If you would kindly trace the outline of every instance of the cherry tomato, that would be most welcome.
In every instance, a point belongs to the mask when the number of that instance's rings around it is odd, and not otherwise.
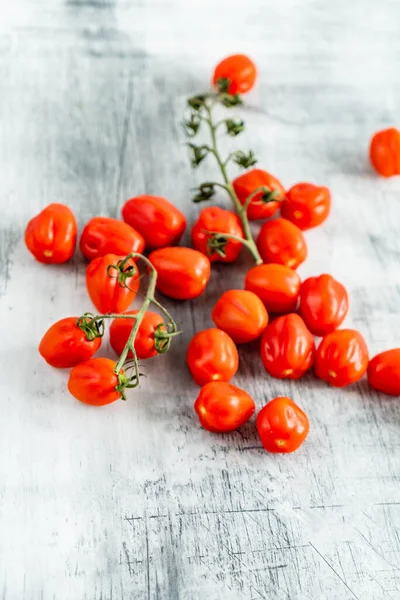
[[[127,279],[126,282],[130,289],[119,285],[118,280],[112,269],[109,274],[108,269],[109,265],[115,265],[125,257],[112,254],[106,254],[106,255],[95,259],[91,261],[87,268],[86,275],[86,283],[88,294],[96,308],[101,314],[112,313],[122,313],[127,309],[135,297],[140,285],[140,281],[138,272],[132,277]],[[134,265],[133,260],[128,263]]]
[[[121,398],[121,393],[115,389],[119,385],[118,377],[114,371],[116,365],[115,361],[105,358],[95,358],[80,363],[71,370],[68,383],[68,390],[76,399],[86,404],[100,406],[109,404]]]
[[[245,279],[245,289],[253,292],[262,300],[268,312],[275,313],[285,313],[292,312],[296,309],[301,285],[301,280],[296,271],[284,265],[271,263],[256,266],[249,270]]]
[[[279,378],[297,379],[304,375],[314,362],[315,350],[314,338],[299,315],[293,313],[276,318],[265,330],[262,336],[260,349],[262,361],[266,370],[271,376]]]
[[[294,269],[298,267],[307,258],[307,245],[301,230],[295,225],[286,219],[280,218],[264,223],[260,231],[257,242],[258,249],[264,262],[282,264]]]
[[[98,337],[90,341],[87,338],[83,330],[77,325],[78,317],[69,317],[58,321],[49,328],[43,337],[39,345],[39,352],[46,362],[52,366],[58,368],[69,368],[74,366],[83,361],[90,359],[99,348],[102,340]]]
[[[238,257],[242,247],[242,242],[234,240],[228,240],[222,250],[222,254],[216,251],[210,253],[208,247],[208,240],[213,236],[205,232],[209,231],[225,233],[237,236],[243,238],[244,234],[239,217],[233,212],[216,207],[209,207],[202,210],[191,231],[191,235],[193,247],[207,256],[211,262],[221,261],[227,263],[234,262]]]
[[[25,232],[25,243],[28,249],[39,262],[57,264],[66,262],[71,258],[75,250],[77,234],[77,226],[75,217],[71,210],[66,206],[62,204],[53,203],[45,208],[28,222]]]
[[[128,224],[113,218],[103,217],[95,217],[88,222],[82,232],[80,240],[80,248],[85,257],[90,260],[109,254],[114,254],[126,256],[132,252],[142,253],[145,246],[144,238],[134,229]]]
[[[237,93],[242,94],[246,93],[252,89],[255,83],[257,72],[255,64],[248,56],[241,54],[235,54],[227,57],[217,64],[213,77],[213,83],[215,87],[220,79],[228,79],[229,81],[228,93],[233,95]]]
[[[152,252],[149,256],[150,261],[156,269],[158,274],[157,281],[157,288],[165,295],[175,299],[183,300],[192,299],[202,294],[205,289],[210,277],[210,262],[208,258],[196,250],[184,247],[166,247]]]
[[[321,342],[316,353],[315,370],[317,376],[326,381],[334,387],[344,387],[361,379],[367,370],[369,358],[368,353],[368,348],[364,339],[358,331],[347,329],[333,331],[325,336]]]
[[[271,191],[271,201],[266,202],[261,199],[265,193],[261,191],[252,199],[247,210],[248,220],[253,220],[266,219],[273,215],[278,209],[281,201],[285,198],[285,191],[280,181],[264,170],[258,169],[252,169],[237,177],[232,183],[236,194],[241,204],[244,205],[247,198],[258,188],[263,186]]]
[[[158,327],[164,323],[163,318],[158,314],[147,310],[141,322],[137,333],[135,339],[134,345],[138,360],[150,358],[158,354],[155,345],[155,333]],[[128,340],[130,334],[135,323],[135,319],[129,318],[115,318],[111,324],[110,329],[110,344],[117,354],[121,354]],[[133,315],[139,313],[137,309],[123,313]],[[132,358],[132,352],[130,351],[127,356]]]
[[[324,274],[317,277],[311,277],[305,280],[301,286],[300,299],[300,313],[304,320],[309,330],[316,336],[323,336],[333,331],[340,326],[347,314],[348,310],[348,295],[344,286],[328,274]]]
[[[296,451],[301,445],[307,437],[309,430],[309,422],[305,413],[289,397],[277,397],[266,404],[257,415],[256,426],[263,445],[268,452],[277,453],[290,453]]]
[[[193,337],[189,345],[187,353],[187,362],[194,381],[201,386],[213,381],[222,381],[227,382],[234,376],[237,371],[239,362],[238,352],[235,344],[228,334],[221,330],[216,328],[211,328],[199,332]]]
[[[141,195],[127,201],[122,208],[122,216],[125,222],[131,226],[143,236],[147,247],[155,249],[178,244],[186,228],[186,219],[182,212],[170,202],[166,199],[162,197],[149,195]]]
[[[302,230],[306,230],[318,226],[323,223],[328,216],[330,211],[331,201],[330,191],[327,187],[319,186],[309,183],[299,183],[290,188],[286,194],[286,198],[281,206],[281,215],[296,225]]]
[[[368,376],[368,381],[371,386],[379,391],[392,396],[400,396],[400,348],[397,348],[388,350],[377,355],[370,361],[367,374]]]
[[[235,430],[246,422],[255,413],[255,403],[248,393],[226,382],[214,381],[203,386],[195,402],[194,408],[198,415],[201,425],[207,430],[213,432],[229,432]]]
[[[375,170],[381,175],[385,177],[389,177],[400,174],[400,132],[395,128],[391,128],[378,132],[372,137],[370,148],[370,160]]]
[[[212,318],[217,327],[228,333],[234,342],[239,344],[249,342],[259,337],[264,330],[268,323],[268,314],[263,303],[253,292],[245,290],[229,290],[222,295],[217,302],[212,312]]]

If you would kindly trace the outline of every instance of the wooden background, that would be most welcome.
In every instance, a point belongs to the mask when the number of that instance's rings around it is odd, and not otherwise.
[[[346,390],[335,390],[309,376],[294,384],[269,378],[263,370],[256,346],[242,350],[240,372],[234,382],[252,393],[259,407],[276,395],[289,394],[305,409],[311,420],[310,437],[298,453],[286,456],[267,455],[261,448],[252,422],[231,435],[212,435],[200,428],[192,407],[198,391],[185,369],[185,350],[193,332],[211,325],[210,308],[224,289],[241,286],[250,261],[244,255],[239,266],[215,268],[206,294],[192,303],[167,303],[185,331],[169,355],[147,363],[147,378],[130,399],[96,411],[73,400],[66,390],[67,373],[50,369],[37,354],[37,343],[49,325],[61,317],[80,314],[91,308],[84,286],[85,265],[78,252],[70,265],[53,268],[37,264],[24,248],[23,231],[27,220],[50,202],[65,202],[78,213],[80,225],[97,214],[117,216],[125,199],[143,192],[165,195],[184,210],[192,223],[200,208],[190,203],[190,187],[214,174],[211,163],[191,173],[180,126],[186,97],[207,87],[213,65],[226,53],[247,51],[259,65],[260,80],[244,111],[247,133],[233,142],[254,149],[260,165],[278,176],[287,187],[302,179],[330,186],[334,201],[331,219],[320,229],[307,233],[310,257],[300,271],[302,276],[331,272],[350,289],[351,313],[345,324],[362,330],[372,354],[400,343],[400,180],[381,180],[372,173],[367,160],[368,139],[377,128],[400,123],[400,4],[394,0],[280,0],[219,1],[215,0],[0,0],[0,337],[1,341],[0,486],[0,592],[2,600],[398,600],[400,596],[400,402],[370,391],[364,381]]]

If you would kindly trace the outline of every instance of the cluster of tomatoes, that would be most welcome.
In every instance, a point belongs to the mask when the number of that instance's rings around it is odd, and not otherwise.
[[[124,379],[112,359],[92,358],[101,344],[102,318],[114,317],[110,329],[110,345],[119,354],[124,353],[138,311],[127,311],[139,287],[140,277],[133,258],[126,259],[132,270],[124,274],[130,285],[121,285],[120,279],[112,276],[113,269],[129,255],[150,251],[147,260],[157,272],[156,287],[163,295],[180,300],[190,300],[203,293],[210,278],[210,262],[235,262],[244,244],[246,223],[253,220],[264,220],[257,239],[257,248],[263,262],[251,268],[245,276],[244,288],[226,291],[211,310],[215,327],[196,333],[187,349],[187,362],[194,381],[202,387],[194,405],[202,427],[214,432],[229,432],[244,424],[255,412],[255,401],[244,391],[229,383],[237,371],[239,362],[237,346],[260,338],[260,356],[266,371],[270,376],[282,379],[298,379],[313,367],[317,376],[336,388],[358,382],[367,371],[370,386],[387,394],[400,395],[400,348],[386,351],[369,360],[367,344],[359,331],[340,328],[348,312],[348,295],[343,285],[328,274],[301,280],[295,269],[307,258],[307,246],[303,232],[324,222],[330,212],[331,196],[327,187],[300,182],[287,191],[275,177],[261,169],[253,168],[236,178],[230,187],[241,206],[246,206],[246,222],[234,212],[214,206],[203,209],[191,230],[192,248],[177,246],[186,228],[185,216],[165,198],[145,195],[128,200],[122,210],[123,221],[97,216],[82,229],[80,249],[89,262],[86,279],[88,293],[101,317],[71,317],[60,321],[47,330],[38,349],[50,366],[71,369],[68,388],[81,401],[97,405],[107,404],[123,396]],[[60,263],[70,259],[75,249],[77,229],[73,213],[65,205],[51,204],[28,223],[25,243],[38,261],[46,263]],[[292,452],[302,444],[309,431],[308,417],[290,398],[278,397],[267,403],[257,415],[256,426],[264,447],[270,452]],[[253,87],[256,77],[255,64],[243,54],[224,59],[215,69],[213,82],[227,81],[227,94],[245,93]],[[371,144],[371,160],[378,172],[386,176],[400,172],[400,133],[388,130],[375,135]],[[134,340],[135,355],[142,360],[155,356],[163,346],[164,318],[157,313],[146,310]],[[267,220],[279,211],[281,217]],[[314,336],[322,338],[317,348]]]

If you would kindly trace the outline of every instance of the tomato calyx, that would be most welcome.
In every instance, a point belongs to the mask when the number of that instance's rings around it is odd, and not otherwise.
[[[92,341],[97,338],[102,338],[104,334],[105,328],[104,323],[104,319],[100,317],[96,317],[91,313],[88,312],[83,314],[77,321],[77,325],[85,334],[88,341]]]
[[[132,263],[131,258],[145,258],[140,254],[136,253],[132,253],[128,255],[128,256],[114,264],[109,265],[107,269],[107,273],[109,277],[117,279],[120,286],[129,289],[131,289],[127,283],[127,280],[133,277],[139,277],[139,271],[136,263]],[[116,274],[112,274],[115,270]]]
[[[181,334],[181,331],[176,331],[170,324],[160,323],[156,328],[154,332],[154,347],[158,354],[162,354],[166,353],[169,349],[171,344],[172,338],[176,336]]]

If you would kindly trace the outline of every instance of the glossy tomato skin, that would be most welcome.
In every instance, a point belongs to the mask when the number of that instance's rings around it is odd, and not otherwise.
[[[107,405],[121,398],[121,393],[115,390],[118,383],[118,378],[114,371],[116,365],[115,361],[105,358],[93,358],[77,365],[71,370],[68,383],[68,390],[76,399],[86,404],[97,406]]]
[[[271,263],[256,266],[250,269],[246,275],[245,282],[245,289],[253,292],[262,300],[266,308],[269,313],[287,313],[292,312],[296,309],[300,292],[301,280],[297,272],[284,265]]]
[[[193,337],[188,347],[187,356],[187,364],[194,380],[198,385],[202,386],[213,381],[222,381],[227,382],[234,376],[237,371],[239,363],[239,358],[237,349],[235,344],[229,335],[220,329],[215,328],[211,328],[199,332]]]
[[[277,453],[290,453],[296,451],[301,445],[307,437],[309,430],[309,422],[305,413],[289,397],[277,397],[272,400],[263,407],[257,415],[256,426],[261,440],[264,447],[268,452]]]
[[[306,230],[321,225],[329,215],[331,204],[331,197],[329,189],[323,186],[319,186],[309,183],[298,183],[288,190],[286,194],[286,198],[281,206],[281,216],[297,225],[302,230]]]
[[[58,321],[51,326],[44,335],[39,345],[39,352],[46,362],[52,366],[58,368],[70,368],[81,362],[91,358],[101,345],[101,338],[96,338],[91,341],[88,340],[84,332],[77,326],[78,317],[69,317]]]
[[[264,186],[271,191],[277,191],[276,200],[266,203],[261,200],[263,192],[258,193],[251,201],[247,211],[249,220],[255,220],[266,219],[273,215],[278,209],[282,200],[285,198],[285,191],[279,180],[264,170],[255,168],[248,171],[236,178],[232,183],[236,194],[242,206],[250,194],[260,187]]]
[[[245,290],[229,290],[222,295],[217,302],[212,312],[212,318],[217,327],[227,333],[236,344],[246,343],[255,340],[261,335],[268,323],[268,313],[262,301],[252,292]]]
[[[221,433],[233,431],[248,421],[255,411],[255,405],[254,401],[248,393],[226,382],[217,381],[219,382],[210,382],[203,386],[195,402],[194,408],[198,415],[201,425],[208,431]]]
[[[239,217],[233,212],[214,206],[203,209],[193,227],[191,233],[193,247],[207,256],[212,263],[218,261],[228,263],[234,262],[239,256],[242,246],[241,241],[229,240],[224,249],[225,256],[223,257],[216,252],[209,254],[207,243],[211,235],[206,233],[206,231],[211,231],[230,234],[243,238],[244,234]]]
[[[344,286],[329,274],[324,274],[317,277],[311,277],[307,279],[302,283],[300,295],[300,313],[310,331],[317,336],[323,336],[333,331],[339,327],[345,318],[348,312],[348,295]]]
[[[59,264],[68,261],[72,256],[75,250],[77,234],[77,225],[75,217],[71,210],[63,204],[54,203],[49,205],[45,208],[28,222],[25,232],[25,243],[28,249],[39,262],[50,264]]]
[[[155,345],[154,334],[158,326],[164,323],[163,318],[158,314],[148,310],[145,314],[137,332],[134,345],[136,350],[137,358],[141,360],[153,357],[158,354]],[[112,321],[110,328],[110,344],[117,354],[121,354],[128,340],[130,334],[135,323],[135,319],[129,318],[117,318]],[[123,313],[134,315],[138,313],[137,309]],[[132,352],[130,351],[127,356],[132,359]]]
[[[88,293],[90,298],[97,309],[101,314],[112,313],[123,313],[129,306],[135,297],[140,285],[140,281],[138,271],[134,277],[127,279],[126,283],[130,289],[120,286],[116,277],[116,271],[112,270],[109,276],[108,271],[109,265],[115,265],[125,257],[112,254],[108,254],[91,261],[86,270],[86,284]],[[133,260],[129,264],[134,265]]]
[[[389,177],[400,174],[400,132],[395,127],[377,132],[372,138],[370,146],[370,160],[375,170],[383,177]]]
[[[95,217],[88,222],[82,232],[80,240],[80,248],[85,257],[90,260],[109,254],[114,254],[126,256],[132,252],[142,253],[145,246],[144,238],[139,233],[129,225],[120,220],[107,217]]]
[[[228,94],[242,94],[246,93],[252,89],[255,83],[257,72],[255,64],[248,56],[241,54],[235,54],[227,57],[218,63],[214,71],[213,80],[213,84],[215,87],[220,79],[228,79],[230,82],[228,89]]]
[[[195,298],[203,293],[209,280],[211,268],[209,258],[196,250],[184,247],[166,247],[152,252],[148,258],[158,272],[157,283],[157,287],[160,292],[169,297],[180,300],[186,300]]]
[[[392,396],[400,396],[400,348],[397,348],[388,350],[377,355],[370,361],[367,372],[368,376],[368,381],[371,386],[379,391]]]
[[[129,200],[125,203],[122,209],[122,216],[125,222],[131,226],[142,235],[146,243],[146,247],[154,249],[171,246],[178,244],[186,228],[186,218],[180,210],[169,201],[163,197],[148,195],[140,195]]]
[[[315,345],[313,336],[308,330],[303,320],[299,315],[293,313],[287,315],[281,316],[270,323],[262,335],[260,348],[262,361],[267,372],[272,376],[278,378],[297,379],[304,375],[309,368],[313,365],[315,356]]]
[[[367,370],[369,360],[367,344],[361,334],[357,330],[344,329],[334,331],[323,338],[317,350],[315,364],[315,371],[318,377],[319,377],[335,387],[344,387],[361,379]]]
[[[307,258],[307,245],[301,230],[295,225],[286,219],[279,218],[274,220],[264,223],[260,231],[257,241],[258,249],[262,258],[265,263],[276,263],[285,265],[295,270]]]

